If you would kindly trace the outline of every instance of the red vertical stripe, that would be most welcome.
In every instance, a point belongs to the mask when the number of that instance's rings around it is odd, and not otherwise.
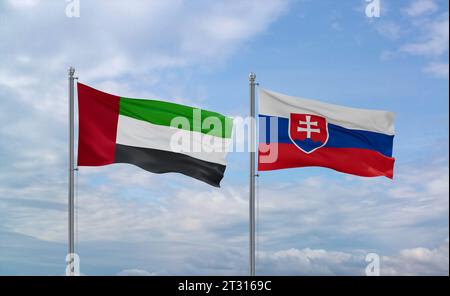
[[[114,163],[115,159],[115,150],[117,129],[120,104],[120,97],[112,95],[102,92],[80,83],[77,84],[78,96],[79,122],[78,162],[78,166],[100,166]]]

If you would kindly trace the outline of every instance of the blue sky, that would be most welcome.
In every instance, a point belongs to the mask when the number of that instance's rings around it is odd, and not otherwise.
[[[364,275],[366,254],[373,252],[381,257],[381,273],[386,275],[427,274],[448,274],[449,201],[448,94],[448,0],[381,0],[381,18],[367,18],[364,0],[333,1],[329,0],[203,1],[130,1],[80,0],[80,18],[68,18],[65,13],[66,1],[44,0],[8,0],[0,2],[0,137],[0,275],[64,274],[67,231],[67,67],[73,64],[81,82],[117,95],[163,99],[192,105],[234,116],[246,116],[248,112],[248,72],[253,71],[262,87],[291,95],[313,98],[336,104],[393,111],[396,115],[396,135],[394,146],[395,180],[359,178],[320,168],[293,169],[260,174],[258,191],[258,238],[257,273],[284,275]],[[217,189],[177,174],[153,175],[129,165],[79,169],[77,192],[77,250],[81,259],[81,273],[89,275],[247,274],[248,261],[248,211],[247,154],[231,152],[222,189]]]

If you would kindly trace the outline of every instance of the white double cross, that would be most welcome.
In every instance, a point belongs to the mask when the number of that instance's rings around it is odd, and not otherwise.
[[[311,116],[306,115],[306,121],[299,121],[299,125],[306,125],[306,128],[302,127],[297,127],[297,131],[300,132],[306,132],[307,134],[307,138],[310,139],[312,133],[320,133],[320,129],[318,128],[312,128],[314,125],[314,127],[318,126],[318,122],[311,122]]]

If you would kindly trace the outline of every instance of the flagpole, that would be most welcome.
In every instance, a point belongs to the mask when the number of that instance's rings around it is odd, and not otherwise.
[[[250,275],[253,276],[255,275],[255,175],[255,126],[255,85],[256,75],[253,73],[249,73],[250,99],[250,113],[251,117],[250,132],[250,170],[249,211],[249,218],[250,218],[249,229],[250,235],[249,240],[250,246],[249,245],[250,258]]]
[[[69,263],[69,275],[75,275],[74,266],[74,255],[75,251],[74,236],[75,233],[74,228],[74,176],[75,169],[74,164],[74,84],[75,76],[74,78],[75,70],[72,66],[68,69],[69,95],[69,183],[68,206],[68,226],[69,232],[68,243]]]

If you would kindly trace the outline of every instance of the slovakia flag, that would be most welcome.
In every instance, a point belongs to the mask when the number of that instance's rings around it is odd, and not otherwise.
[[[259,136],[258,171],[266,171],[298,167],[316,166],[330,168],[340,172],[366,177],[385,176],[392,179],[393,175],[394,159],[392,155],[394,132],[394,114],[390,112],[352,108],[329,104],[313,100],[297,98],[265,90],[260,90],[259,97]]]

